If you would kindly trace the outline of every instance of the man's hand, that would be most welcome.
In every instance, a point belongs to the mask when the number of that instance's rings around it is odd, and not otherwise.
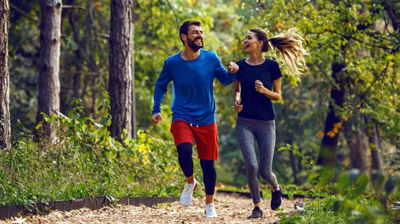
[[[242,108],[243,110],[243,106],[242,104],[241,106],[239,101],[235,101],[234,106],[234,108],[237,113],[241,112]]]
[[[157,124],[161,121],[162,121],[162,117],[160,113],[157,113],[153,115],[151,121],[152,123]]]
[[[233,74],[237,72],[239,70],[239,66],[234,62],[230,62],[228,65],[228,69],[229,73]]]

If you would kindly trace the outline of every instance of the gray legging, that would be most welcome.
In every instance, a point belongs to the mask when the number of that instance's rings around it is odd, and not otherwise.
[[[260,120],[238,117],[236,124],[236,132],[238,140],[246,165],[247,177],[250,190],[254,204],[260,203],[260,199],[258,175],[260,172],[261,177],[269,183],[274,189],[278,189],[278,183],[275,174],[271,171],[276,138],[275,129],[275,120]],[[255,138],[257,141],[259,150],[260,168],[258,170],[258,166],[255,149]]]

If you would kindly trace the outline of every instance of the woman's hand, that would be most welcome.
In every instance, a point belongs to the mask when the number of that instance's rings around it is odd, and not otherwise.
[[[234,106],[235,110],[237,113],[241,112],[242,108],[243,110],[243,106],[242,104],[241,106],[239,101],[235,101]]]
[[[262,94],[266,94],[265,93],[267,89],[264,87],[262,82],[258,80],[256,80],[255,83],[255,90],[260,93]]]

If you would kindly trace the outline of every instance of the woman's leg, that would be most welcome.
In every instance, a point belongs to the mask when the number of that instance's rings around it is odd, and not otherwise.
[[[272,173],[272,166],[273,158],[275,147],[276,136],[275,131],[275,120],[269,121],[263,121],[259,123],[256,128],[256,136],[259,149],[260,163],[260,173],[261,177],[265,180],[271,185],[272,189],[277,190],[278,188],[278,184],[277,179],[274,173]]]
[[[252,197],[253,203],[256,204],[260,203],[260,196],[258,176],[258,167],[254,143],[255,145],[255,137],[251,130],[253,125],[251,120],[238,117],[236,125],[236,132],[238,141],[245,161],[248,183]]]

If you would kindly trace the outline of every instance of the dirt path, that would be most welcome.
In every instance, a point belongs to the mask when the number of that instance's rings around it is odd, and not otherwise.
[[[191,206],[185,207],[181,206],[179,202],[175,202],[167,204],[159,204],[153,207],[137,206],[123,206],[119,205],[115,208],[107,207],[97,210],[91,211],[90,209],[84,208],[68,212],[52,211],[50,214],[42,216],[34,216],[22,218],[15,218],[8,220],[0,220],[0,224],[7,223],[42,223],[40,224],[55,223],[63,224],[70,223],[148,223],[155,223],[159,224],[164,223],[272,223],[280,218],[276,211],[272,211],[269,207],[270,200],[265,200],[261,201],[264,214],[263,218],[256,220],[249,220],[245,218],[250,215],[252,208],[252,203],[251,199],[221,194],[217,194],[215,203],[217,211],[219,217],[215,219],[204,219],[204,199],[195,198]],[[294,206],[295,200],[290,201],[284,198],[282,206],[284,212],[289,214],[295,211]]]

